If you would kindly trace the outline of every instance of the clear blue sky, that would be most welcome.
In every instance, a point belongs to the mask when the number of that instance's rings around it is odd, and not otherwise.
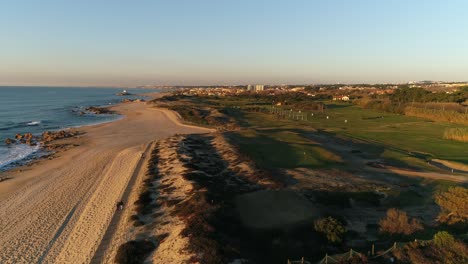
[[[176,0],[172,1],[64,0],[0,0],[0,85],[124,85],[159,84],[208,84],[261,83],[405,82],[411,80],[445,80],[468,81],[468,1],[460,0],[303,0],[264,1],[256,0]]]

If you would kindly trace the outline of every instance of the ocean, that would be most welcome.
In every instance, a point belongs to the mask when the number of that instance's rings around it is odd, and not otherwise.
[[[118,115],[107,114],[103,115],[97,115],[88,113],[83,115],[79,113],[85,108],[91,106],[107,106],[121,102],[124,98],[133,99],[143,97],[134,95],[128,96],[121,96],[115,95],[123,90],[118,88],[87,88],[65,87],[0,87],[0,171],[5,170],[25,162],[31,159],[44,154],[41,150],[39,146],[32,147],[24,144],[19,144],[5,145],[5,138],[14,138],[17,133],[23,134],[28,132],[38,135],[45,131],[56,130],[112,121],[118,119]],[[155,92],[155,90],[139,89],[128,89],[128,93],[139,94],[147,92]]]

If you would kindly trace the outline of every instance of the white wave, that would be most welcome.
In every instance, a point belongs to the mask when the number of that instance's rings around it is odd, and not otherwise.
[[[28,157],[36,152],[40,149],[40,146],[30,146],[23,144],[13,144],[15,145],[11,145],[8,147],[0,147],[0,168],[4,167],[10,164],[24,159]]]
[[[36,126],[42,123],[40,122],[42,121],[33,121],[26,124],[29,126]]]

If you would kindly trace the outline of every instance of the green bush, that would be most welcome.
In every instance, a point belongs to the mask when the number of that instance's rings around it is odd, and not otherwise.
[[[434,235],[434,245],[439,248],[451,248],[456,242],[455,238],[449,233],[445,231],[440,231]]]
[[[342,223],[335,219],[331,217],[327,217],[315,221],[314,226],[315,230],[320,233],[321,233],[326,237],[329,242],[333,243],[337,243],[341,242],[343,237],[346,232],[346,229]]]

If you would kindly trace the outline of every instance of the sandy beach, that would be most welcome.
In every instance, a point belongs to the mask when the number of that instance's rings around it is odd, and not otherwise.
[[[115,122],[79,128],[85,133],[77,138],[69,139],[76,147],[60,153],[57,157],[51,160],[42,160],[31,165],[1,173],[0,176],[12,178],[0,183],[0,263],[89,263],[98,248],[116,210],[115,205],[121,198],[138,165],[144,157],[143,153],[153,141],[169,137],[175,134],[202,133],[210,132],[211,130],[181,124],[176,114],[168,110],[151,108],[151,106],[142,102],[120,104],[112,108],[125,117]]]

